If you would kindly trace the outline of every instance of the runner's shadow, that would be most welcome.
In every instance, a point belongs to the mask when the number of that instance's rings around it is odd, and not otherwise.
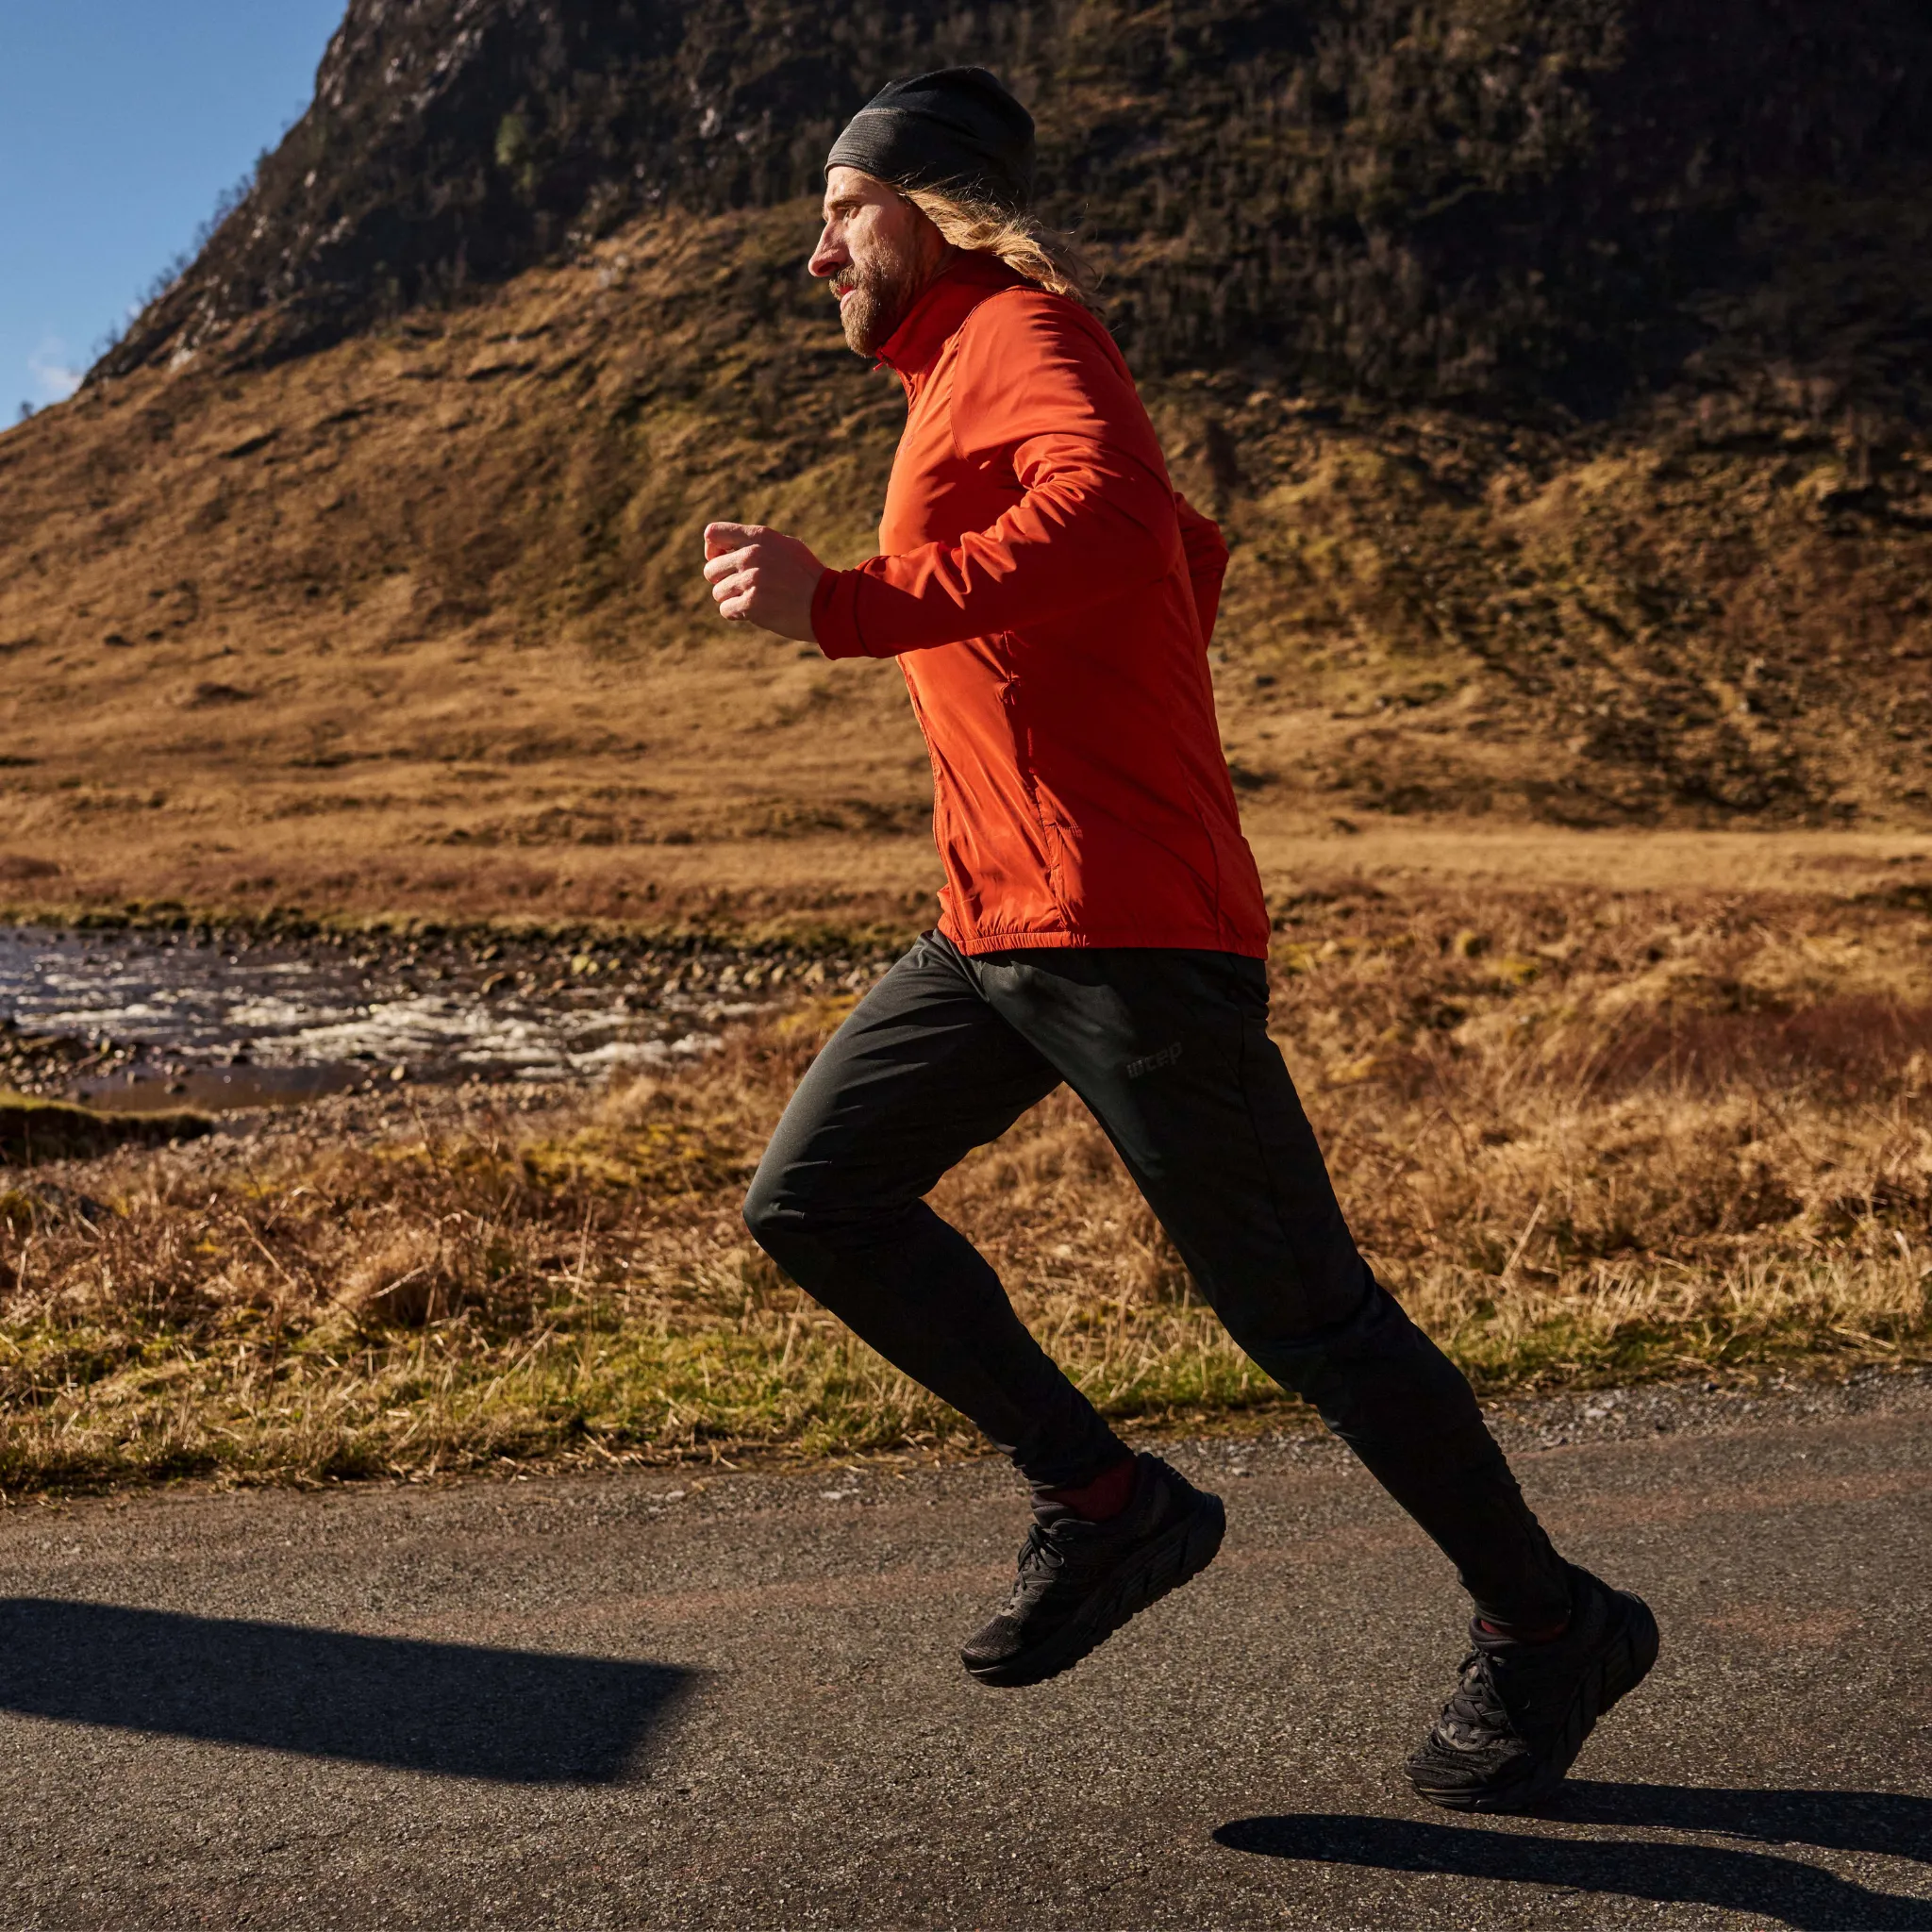
[[[519,1783],[609,1783],[626,1774],[647,1739],[689,1693],[694,1673],[648,1663],[364,1636],[320,1628],[209,1619],[92,1603],[0,1598],[0,1711],[463,1776]]]
[[[1487,1826],[1461,1826],[1354,1815],[1258,1817],[1231,1823],[1214,1832],[1216,1841],[1234,1850],[1291,1860],[1407,1873],[1498,1880],[1668,1903],[1696,1903],[1743,1913],[1808,1932],[1924,1932],[1932,1924],[1932,1901],[1879,1893],[1807,1863],[1765,1854],[1666,1842],[1561,1838]]]
[[[1828,1849],[1879,1854],[1932,1862],[1932,1799],[1906,1793],[1798,1790],[1740,1790],[1569,1780],[1544,1815],[1566,1822],[1704,1832],[1773,1843],[1799,1843]]]

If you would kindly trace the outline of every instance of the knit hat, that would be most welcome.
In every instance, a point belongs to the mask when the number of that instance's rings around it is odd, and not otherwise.
[[[1012,212],[1024,208],[1031,198],[1035,153],[1034,123],[1029,113],[989,71],[974,67],[950,67],[889,84],[859,110],[834,143],[824,167],[849,166],[900,188],[947,190]]]

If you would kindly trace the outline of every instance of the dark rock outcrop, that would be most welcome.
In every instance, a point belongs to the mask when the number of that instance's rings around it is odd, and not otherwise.
[[[315,100],[192,265],[95,371],[108,376],[219,342],[242,358],[300,353],[411,306],[453,300],[657,206],[713,211],[812,193],[830,133],[883,77],[950,60],[982,60],[1005,75],[1040,115],[1050,214],[1081,225],[1112,268],[1108,317],[1143,370],[1259,362],[1296,377],[1369,392],[1599,412],[1716,344],[1796,362],[1887,408],[1913,408],[1932,325],[1923,215],[1932,160],[1932,6],[1913,0],[1001,0],[964,9],[947,0],[858,0],[832,8],[786,0],[354,0],[321,68]]]

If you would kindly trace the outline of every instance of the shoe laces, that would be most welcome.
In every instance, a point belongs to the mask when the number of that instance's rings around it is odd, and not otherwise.
[[[1065,1563],[1064,1554],[1057,1549],[1043,1528],[1037,1524],[1030,1528],[1019,1553],[1016,1575],[1005,1608],[1008,1615],[1021,1613],[1031,1600],[1043,1594]]]
[[[1441,1726],[1453,1734],[1459,1733],[1473,1740],[1514,1731],[1514,1724],[1495,1679],[1489,1656],[1481,1650],[1472,1650],[1461,1665],[1458,1685],[1441,1714]]]
[[[1018,1559],[1020,1572],[1023,1576],[1043,1569],[1057,1570],[1064,1566],[1067,1554],[1056,1541],[1046,1527],[1036,1523],[1029,1529]]]
[[[1052,1529],[1036,1523],[1030,1527],[1018,1557],[1018,1570],[1011,1599],[1014,1607],[1047,1592],[1072,1564],[1083,1556],[1081,1532],[1090,1528],[1087,1524],[1064,1523]]]

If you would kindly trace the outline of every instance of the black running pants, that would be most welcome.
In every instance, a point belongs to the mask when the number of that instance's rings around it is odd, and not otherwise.
[[[746,1225],[780,1267],[894,1365],[966,1415],[1041,1489],[1080,1486],[1122,1456],[1117,1437],[1019,1321],[992,1268],[923,1198],[968,1151],[991,1141],[1064,1081],[1093,1112],[1229,1334],[1272,1377],[1305,1397],[1454,1562],[1482,1614],[1504,1625],[1534,1627],[1561,1620],[1569,1600],[1562,1568],[1488,1431],[1466,1380],[1374,1280],[1353,1242],[1298,1096],[1266,1028],[1269,989],[1262,962],[1228,953],[1167,949],[1029,949],[968,958],[939,934],[926,934],[866,996],[809,1069],[775,1131],[746,1200]]]

